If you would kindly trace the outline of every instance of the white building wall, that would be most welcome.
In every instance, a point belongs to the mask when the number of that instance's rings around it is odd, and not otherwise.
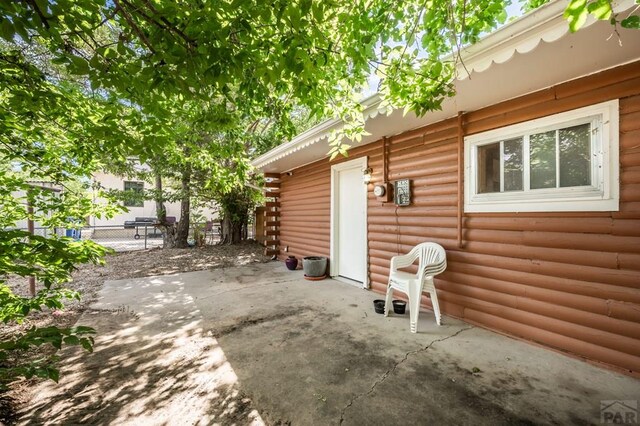
[[[134,221],[136,217],[157,217],[155,201],[151,200],[145,200],[143,206],[139,207],[126,207],[128,211],[115,216],[111,219],[92,217],[90,219],[90,226],[104,226],[123,225],[125,221]],[[96,173],[93,180],[98,183],[105,189],[124,190],[124,181],[137,181],[137,180],[106,173]],[[168,217],[176,217],[176,220],[180,220],[180,202],[168,202],[164,204]],[[213,208],[208,208],[203,211],[206,220],[218,220],[218,214]],[[150,189],[154,188],[154,183],[150,182],[144,182],[144,189]],[[101,199],[97,199],[96,202],[106,202]]]

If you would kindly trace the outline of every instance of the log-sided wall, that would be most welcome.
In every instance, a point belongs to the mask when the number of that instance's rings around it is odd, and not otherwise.
[[[620,169],[621,187],[619,212],[551,213],[470,213],[463,216],[463,247],[459,249],[457,238],[458,162],[458,120],[454,118],[389,138],[388,157],[389,180],[412,179],[412,204],[407,208],[377,201],[370,190],[368,206],[369,276],[373,291],[385,292],[390,258],[424,241],[435,241],[447,248],[449,269],[436,280],[441,307],[446,314],[492,329],[640,374],[640,61],[625,66],[566,83],[463,115],[463,130],[468,135],[613,99],[620,98]],[[281,195],[280,256],[329,255],[330,197],[330,171],[331,163],[324,159],[282,176]],[[351,150],[350,159],[366,155],[374,173],[372,183],[382,182],[382,140]],[[430,307],[429,299],[424,295],[422,305]]]

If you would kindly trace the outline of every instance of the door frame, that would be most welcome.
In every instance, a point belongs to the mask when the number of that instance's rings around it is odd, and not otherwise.
[[[339,224],[338,215],[340,206],[338,194],[339,182],[339,172],[347,170],[357,169],[361,171],[366,170],[368,157],[365,156],[331,166],[330,225],[330,274],[332,278],[340,279],[339,274]],[[364,268],[362,288],[369,289],[368,262],[368,234],[367,230],[368,218],[368,185],[362,182],[362,197],[364,201],[364,218],[363,222],[364,232],[364,241],[361,242],[364,248],[364,258],[362,263]],[[345,278],[344,280],[352,283],[354,282]]]

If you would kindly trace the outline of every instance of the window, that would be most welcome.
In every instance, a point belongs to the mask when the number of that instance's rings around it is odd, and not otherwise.
[[[465,138],[465,212],[566,211],[617,211],[619,198],[618,163],[618,101],[615,100],[471,136]]]
[[[124,192],[125,190],[124,206],[129,207],[144,207],[144,202],[142,196],[144,188],[144,183],[140,182],[124,181]]]

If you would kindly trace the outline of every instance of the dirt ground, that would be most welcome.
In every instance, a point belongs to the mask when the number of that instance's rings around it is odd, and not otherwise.
[[[267,262],[270,258],[263,255],[263,247],[252,241],[232,246],[208,246],[186,249],[167,249],[155,248],[136,251],[115,253],[107,256],[105,265],[81,265],[73,275],[73,281],[65,286],[81,293],[82,299],[66,301],[64,310],[52,312],[47,310],[40,312],[34,312],[20,325],[0,325],[0,336],[5,336],[33,326],[44,327],[52,325],[67,327],[74,325],[83,312],[94,302],[105,281],[173,274],[181,272],[197,271]],[[0,424],[12,424],[15,411],[27,405],[33,396],[31,390],[38,379],[15,382],[10,392],[0,396]],[[23,278],[9,278],[8,284],[16,294],[28,295],[28,282]],[[40,353],[31,353],[30,356],[36,356]]]

